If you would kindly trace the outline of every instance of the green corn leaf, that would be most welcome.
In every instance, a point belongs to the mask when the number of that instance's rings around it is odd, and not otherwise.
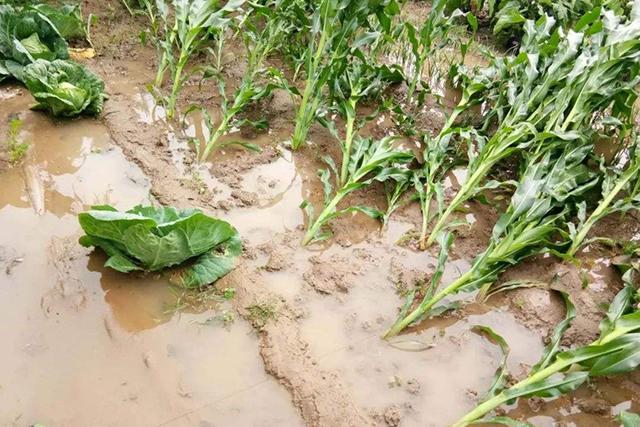
[[[611,305],[608,316],[603,322],[601,335],[594,343],[559,353],[546,351],[541,361],[529,374],[525,379],[483,402],[453,425],[455,427],[462,427],[481,419],[492,410],[505,403],[512,403],[519,398],[534,397],[551,398],[573,391],[591,377],[621,374],[637,369],[640,364],[640,331],[640,313],[637,308],[624,304],[629,298],[629,290],[623,289],[617,296],[615,302]],[[555,331],[564,330],[564,320]],[[611,329],[612,319],[615,326]],[[551,347],[555,347],[552,341]]]
[[[508,373],[507,368],[507,363],[509,352],[509,346],[504,338],[492,329],[486,326],[477,325],[472,328],[476,332],[486,336],[493,342],[499,346],[503,356],[494,376],[494,379],[484,399],[486,400],[493,397],[503,389],[506,383],[506,378]]]
[[[560,342],[564,334],[571,324],[576,315],[575,307],[571,301],[568,294],[560,292],[565,306],[566,312],[565,318],[556,326],[550,338],[549,344],[545,348],[541,360],[532,367],[530,372],[533,374],[547,367],[552,362],[559,350]]]

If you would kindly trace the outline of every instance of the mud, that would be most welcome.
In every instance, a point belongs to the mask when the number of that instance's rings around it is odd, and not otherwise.
[[[548,258],[533,260],[513,269],[500,280],[536,279],[550,288],[531,288],[500,294],[483,303],[465,296],[462,310],[427,321],[388,343],[379,338],[394,320],[406,290],[431,276],[438,253],[418,251],[415,238],[421,219],[418,207],[411,203],[397,211],[386,228],[360,213],[331,222],[332,239],[308,248],[299,247],[307,221],[298,205],[305,199],[319,206],[323,193],[315,171],[323,165],[321,155],[337,155],[339,147],[324,128],[313,127],[308,145],[294,154],[286,147],[292,129],[293,105],[281,92],[260,107],[270,121],[270,130],[259,134],[242,128],[226,137],[260,145],[260,154],[232,148],[212,154],[205,165],[197,166],[192,140],[205,141],[209,132],[198,113],[172,123],[145,88],[154,76],[155,54],[136,41],[142,18],[130,18],[120,5],[89,1],[86,10],[101,17],[93,30],[97,57],[83,61],[105,79],[110,97],[101,118],[57,122],[28,110],[29,96],[16,86],[0,86],[0,135],[4,135],[7,118],[17,113],[24,122],[23,137],[33,144],[24,166],[1,169],[0,220],[9,230],[0,235],[0,333],[7,343],[0,355],[0,425],[172,425],[446,426],[475,405],[491,383],[501,350],[471,329],[478,324],[491,326],[511,344],[509,367],[513,377],[521,377],[538,358],[550,331],[565,314],[555,289],[570,293],[579,313],[563,345],[583,344],[594,338],[605,304],[621,285],[619,277],[596,247],[584,252],[579,267]],[[93,203],[108,203],[124,209],[141,202],[200,208],[236,225],[246,248],[239,267],[202,296],[186,295],[170,287],[160,275],[125,275],[103,268],[104,256],[76,245],[80,233],[75,215]],[[553,401],[523,400],[505,412],[537,426],[564,425],[597,426],[616,425],[612,418],[623,409],[640,410],[638,375],[602,380]],[[485,247],[497,213],[490,207],[471,202],[463,216],[470,224],[460,230],[442,281],[449,283],[468,268],[474,256]],[[216,117],[218,99],[213,86],[194,82],[184,90],[182,107],[199,101]],[[385,207],[381,188],[375,186],[343,202]],[[445,115],[435,103],[420,120],[435,129]],[[626,217],[622,228],[615,222],[609,226],[628,236],[638,232],[633,218]],[[380,135],[389,131],[388,119],[374,122],[366,131]],[[228,74],[240,76],[236,52],[230,49]],[[464,176],[464,170],[454,171],[447,183],[453,189]],[[220,297],[222,289],[236,289],[229,302]]]

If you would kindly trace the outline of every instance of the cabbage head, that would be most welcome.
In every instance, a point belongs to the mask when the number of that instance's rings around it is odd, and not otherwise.
[[[68,58],[68,46],[65,40],[51,20],[41,13],[28,9],[15,9],[8,5],[0,5],[0,81],[10,77],[16,78],[17,80],[24,81],[23,72],[23,67],[39,59],[53,60]]]
[[[90,210],[79,215],[79,223],[86,234],[80,238],[80,244],[86,247],[100,247],[109,257],[104,265],[124,273],[135,271],[160,271],[174,266],[170,279],[172,283],[189,288],[205,286],[214,282],[228,273],[235,267],[235,261],[243,249],[238,233],[235,228],[225,221],[211,217],[196,209],[180,210],[170,207],[137,206],[125,212],[120,212],[108,205],[93,206]]]
[[[81,65],[67,60],[55,60],[50,62],[45,60],[38,60],[24,67],[23,74],[25,84],[37,102],[34,108],[51,112],[55,116],[73,117],[82,114],[97,115],[102,111],[104,102],[107,96],[104,91],[104,81]]]

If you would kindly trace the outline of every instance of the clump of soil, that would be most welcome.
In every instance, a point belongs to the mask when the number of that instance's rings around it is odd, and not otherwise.
[[[303,274],[304,281],[318,292],[324,294],[347,293],[352,283],[352,277],[360,272],[348,258],[335,254],[328,259],[324,259],[320,256],[313,256],[308,259],[312,264],[312,268]]]

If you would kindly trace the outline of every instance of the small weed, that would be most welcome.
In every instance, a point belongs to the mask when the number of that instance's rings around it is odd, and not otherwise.
[[[222,292],[222,297],[226,300],[230,300],[234,298],[235,294],[235,288],[224,288]]]
[[[192,184],[198,193],[198,194],[202,195],[206,193],[207,189],[207,185],[198,171],[194,171],[192,174]]]
[[[248,312],[248,320],[258,329],[262,329],[267,323],[270,319],[274,319],[276,317],[276,313],[275,309],[271,304],[267,303],[257,303],[259,304],[254,304],[247,307],[246,308]]]
[[[9,128],[6,143],[9,162],[12,166],[16,166],[22,163],[29,149],[29,144],[19,140],[19,136],[23,121],[18,118],[14,118],[9,123]]]
[[[395,244],[398,246],[405,247],[409,246],[412,242],[412,241],[416,241],[419,237],[420,234],[419,231],[413,229],[406,232],[397,240]]]
[[[200,325],[209,326],[222,326],[226,328],[230,326],[235,320],[234,314],[229,311],[225,310],[220,313],[210,317],[203,321],[199,322],[193,322]]]
[[[513,299],[513,302],[516,307],[518,307],[518,309],[522,311],[525,308],[526,304],[525,300],[521,297],[518,297]]]
[[[221,291],[212,286],[204,289],[188,289],[180,287],[171,287],[171,291],[176,297],[176,301],[165,311],[169,314],[173,314],[179,312],[200,312],[208,310],[217,310],[220,304],[233,298],[235,292],[235,288],[226,288]]]

